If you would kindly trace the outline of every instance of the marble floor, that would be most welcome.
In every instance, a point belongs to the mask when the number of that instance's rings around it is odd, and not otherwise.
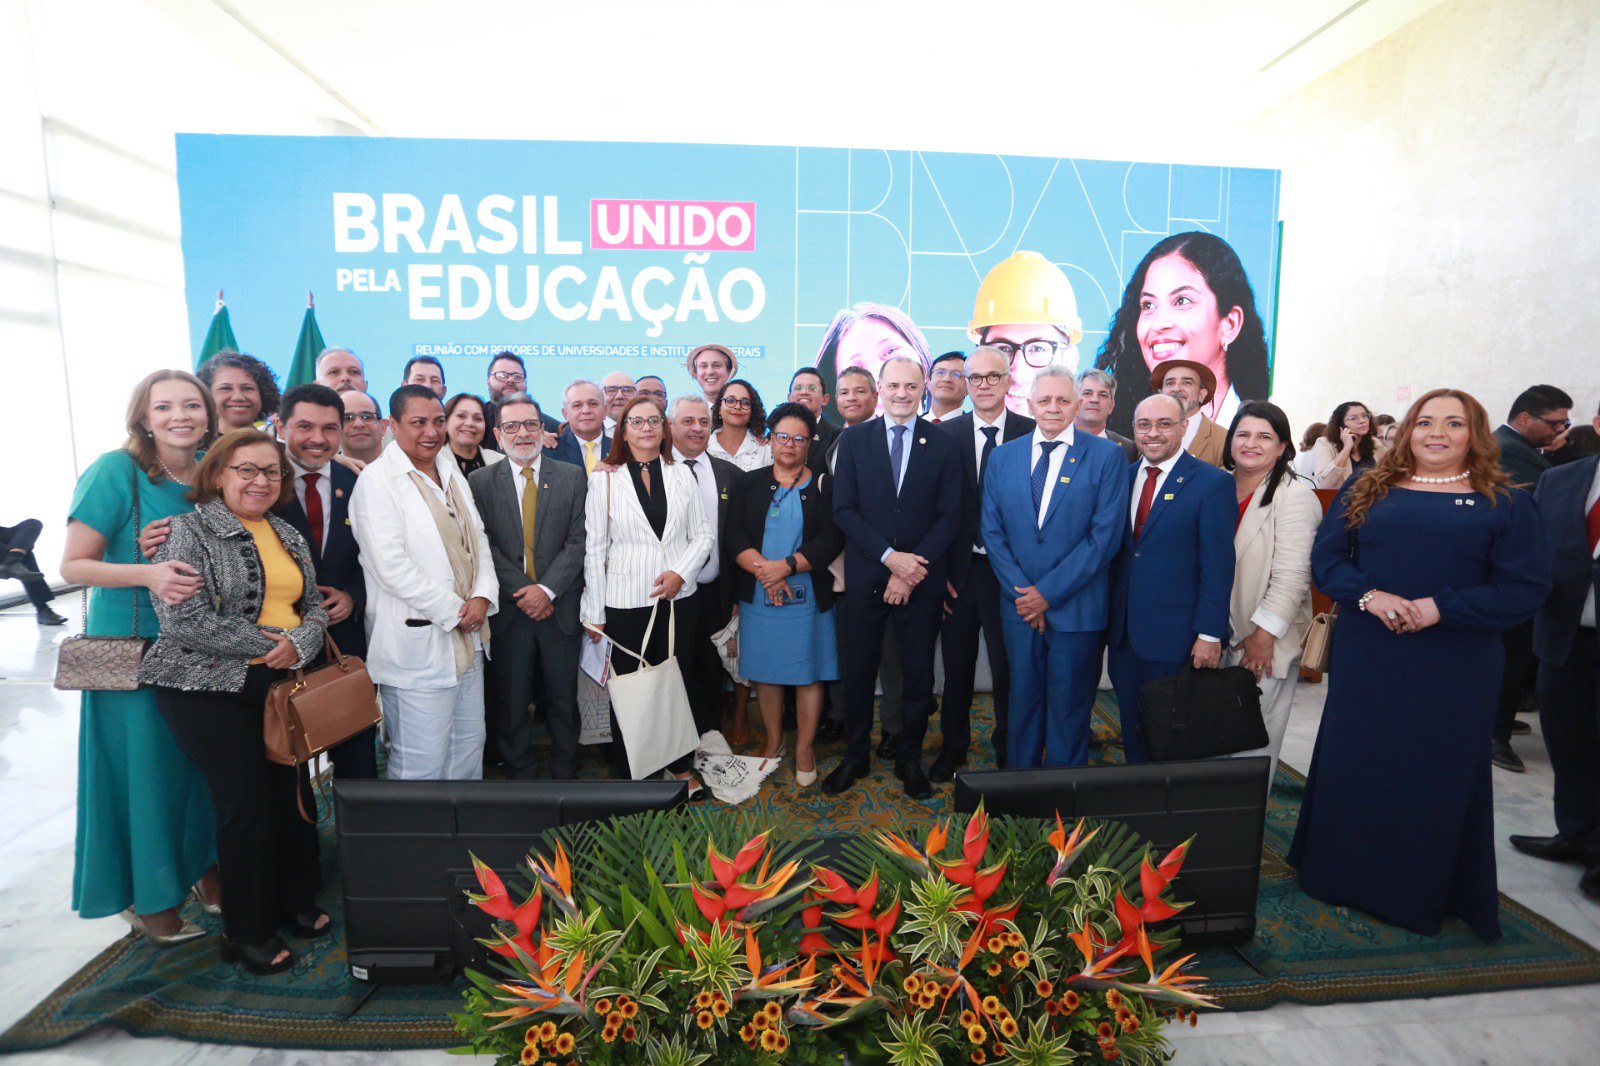
[[[79,921],[70,911],[77,729],[77,697],[51,688],[56,644],[76,629],[38,630],[29,608],[0,612],[0,811],[0,950],[0,1030],[14,1022],[45,994],[127,930],[120,920]],[[1417,1064],[1521,1062],[1591,1064],[1600,1056],[1600,984],[1573,988],[1314,1007],[1283,1005],[1265,1011],[1205,1015],[1197,1028],[1176,1031],[1175,1046],[1183,1063]],[[1577,868],[1543,863],[1514,852],[1503,841],[1510,832],[1551,832],[1549,806],[1553,776],[1536,732],[1515,742],[1529,772],[1494,775],[1501,889],[1590,943],[1600,946],[1600,908],[1576,892]],[[442,1052],[338,1054],[210,1046],[169,1039],[136,1040],[118,1032],[100,1032],[53,1051],[17,1056],[30,1064],[131,1063],[147,1066],[195,1062],[261,1066],[354,1066],[361,1063],[445,1062]],[[1309,762],[1324,693],[1323,686],[1300,686],[1282,757],[1302,770]],[[76,597],[57,606],[76,620]]]

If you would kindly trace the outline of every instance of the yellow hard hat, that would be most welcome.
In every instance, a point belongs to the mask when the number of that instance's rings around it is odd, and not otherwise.
[[[1060,327],[1074,346],[1082,339],[1082,323],[1078,315],[1073,288],[1062,270],[1039,253],[1019,250],[992,268],[980,284],[969,329],[969,339],[981,342],[983,329],[995,325],[1019,323],[1043,323]]]

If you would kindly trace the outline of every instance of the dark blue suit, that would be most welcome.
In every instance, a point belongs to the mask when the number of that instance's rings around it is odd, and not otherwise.
[[[1600,594],[1600,565],[1588,543],[1586,525],[1588,496],[1600,465],[1600,457],[1593,456],[1551,469],[1540,476],[1534,495],[1543,518],[1543,545],[1553,581],[1551,594],[1534,619],[1533,647],[1540,661],[1537,692],[1542,731],[1555,775],[1554,804],[1557,832],[1587,852],[1590,863],[1600,862],[1600,645],[1595,628],[1581,624],[1587,598]]]
[[[990,457],[982,507],[982,533],[998,583],[1006,651],[1012,674],[1009,714],[1008,769],[1087,765],[1090,719],[1099,672],[1100,641],[1107,624],[1111,564],[1122,545],[1128,510],[1127,462],[1119,445],[1077,431],[1062,459],[1041,525],[1033,503],[1034,434],[999,447]],[[1015,607],[1018,589],[1032,586],[1048,603],[1043,634],[1024,622]]]
[[[351,596],[354,606],[349,617],[328,629],[343,654],[365,657],[367,650],[367,639],[364,627],[366,595],[364,577],[359,558],[359,548],[350,525],[349,502],[357,480],[355,473],[337,462],[331,462],[320,472],[331,481],[331,505],[324,515],[325,543],[319,544],[313,540],[308,519],[296,493],[278,513],[306,539],[310,549],[318,584],[345,592]],[[376,729],[366,731],[330,749],[336,779],[371,779],[376,777]]]
[[[555,446],[545,448],[543,453],[545,457],[579,466],[581,468],[585,467],[582,445],[576,436],[569,429],[559,435]],[[611,437],[602,432],[597,453],[597,460],[603,462],[611,446]]]
[[[1154,499],[1140,539],[1134,540],[1131,518],[1125,511],[1123,545],[1113,567],[1108,638],[1110,674],[1120,707],[1125,753],[1130,764],[1148,760],[1138,712],[1139,691],[1146,682],[1181,672],[1200,633],[1217,638],[1226,646],[1229,636],[1230,600],[1236,561],[1233,542],[1238,509],[1233,477],[1181,451]],[[1136,500],[1144,487],[1143,463],[1135,463],[1127,471],[1129,491]]]
[[[902,726],[898,760],[920,760],[932,690],[932,659],[948,573],[948,552],[961,524],[962,469],[955,443],[920,417],[909,422],[905,441],[910,453],[898,492],[891,464],[885,419],[879,417],[842,431],[837,455],[834,492],[835,525],[845,535],[845,598],[841,621],[848,631],[843,675],[847,740],[846,763],[869,766],[874,690],[886,627],[893,623],[904,675]],[[882,600],[891,573],[881,559],[888,549],[912,553],[928,560],[926,577],[912,591],[907,604],[891,607]]]

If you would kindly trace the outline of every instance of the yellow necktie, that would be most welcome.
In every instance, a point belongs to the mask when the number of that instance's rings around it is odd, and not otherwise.
[[[520,470],[521,475],[527,482],[522,498],[521,508],[525,571],[531,581],[536,581],[535,554],[534,550],[538,487],[531,467],[525,467]]]
[[[592,473],[597,463],[597,441],[583,442],[584,456],[584,462],[587,473]]]

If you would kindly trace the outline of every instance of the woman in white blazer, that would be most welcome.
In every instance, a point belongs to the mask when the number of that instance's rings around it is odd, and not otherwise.
[[[485,618],[499,610],[498,585],[489,544],[465,477],[441,452],[446,448],[443,409],[435,396],[418,386],[405,386],[422,391],[399,398],[403,406],[394,420],[395,440],[360,474],[348,508],[366,582],[367,668],[380,693],[389,745],[388,777],[398,779],[480,779],[485,722],[481,665],[490,648]],[[449,529],[453,542],[448,548],[440,529]]]
[[[622,411],[606,462],[608,470],[591,473],[585,513],[586,525],[585,583],[580,606],[581,620],[622,646],[641,652],[652,666],[665,660],[672,645],[676,654],[688,654],[690,614],[662,607],[696,592],[698,575],[715,544],[693,473],[672,458],[671,431],[663,410],[651,396],[636,396]],[[617,777],[631,777],[621,730],[613,714],[612,768]],[[679,778],[691,781],[691,799],[704,794],[691,774],[692,752],[666,767]],[[619,676],[639,668],[629,655],[612,656],[611,670]],[[676,634],[669,646],[669,617]]]
[[[1275,404],[1251,400],[1240,407],[1227,435],[1223,466],[1234,473],[1239,510],[1235,536],[1236,566],[1230,606],[1230,647],[1223,666],[1243,665],[1256,674],[1262,693],[1262,711],[1269,738],[1268,747],[1239,755],[1270,755],[1273,775],[1289,717],[1305,639],[1311,623],[1311,547],[1323,512],[1314,491],[1293,473],[1294,448],[1286,415]]]

